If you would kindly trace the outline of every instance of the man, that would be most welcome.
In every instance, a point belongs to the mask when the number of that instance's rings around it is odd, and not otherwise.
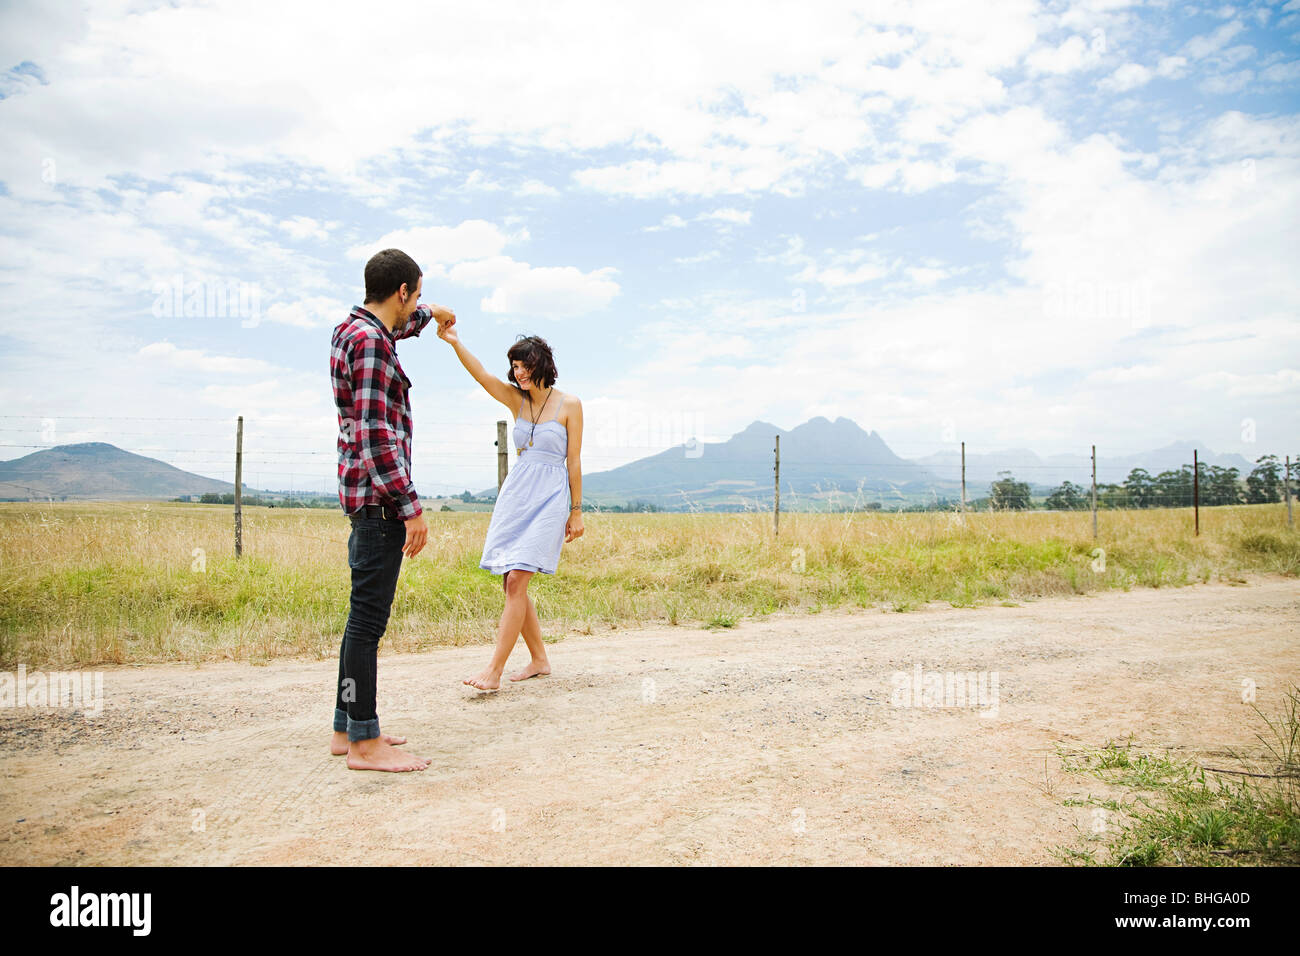
[[[347,767],[360,770],[407,771],[427,769],[429,761],[397,749],[406,739],[380,733],[376,708],[378,643],[386,628],[403,556],[414,558],[425,546],[428,531],[410,475],[412,422],[406,394],[411,385],[397,359],[396,340],[417,335],[434,318],[441,329],[455,325],[455,314],[441,306],[417,304],[422,292],[422,273],[413,259],[398,249],[386,249],[373,256],[364,267],[366,298],[333,332],[330,363],[335,401],[339,415],[339,497],[352,526],[348,549],[351,583],[350,611],[342,640],[331,753],[347,756]]]

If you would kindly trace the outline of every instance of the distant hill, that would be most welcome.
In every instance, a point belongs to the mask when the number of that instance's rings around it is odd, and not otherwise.
[[[797,511],[800,497],[822,502],[837,496],[841,505],[851,504],[861,485],[864,500],[921,498],[939,479],[924,467],[895,455],[878,433],[865,431],[848,418],[840,417],[833,422],[820,415],[788,431],[766,422],[756,421],[724,442],[683,444],[617,468],[583,476],[583,499],[596,505],[640,500],[671,510],[742,508],[765,499],[770,507],[774,481],[774,438],[780,434],[782,504]]]
[[[865,431],[849,418],[816,417],[789,431],[758,420],[723,443],[684,444],[607,471],[583,474],[583,501],[595,505],[624,505],[639,501],[668,510],[733,510],[772,507],[774,437],[781,435],[781,499],[784,508],[843,506],[880,502],[886,508],[941,499],[961,499],[961,455],[959,446],[911,461],[895,454],[878,433]],[[983,454],[967,452],[967,500],[986,496],[1000,471],[1010,471],[1017,480],[1029,483],[1033,494],[1045,494],[1067,480],[1086,486],[1092,477],[1089,454],[1040,456],[1028,449],[1012,449]],[[1193,447],[1198,449],[1203,464],[1237,468],[1243,479],[1255,465],[1238,454],[1216,454],[1202,443],[1182,441],[1148,452],[1128,456],[1098,457],[1098,483],[1120,483],[1138,466],[1154,475],[1191,463]],[[478,493],[485,498],[495,495],[495,486]]]
[[[0,463],[0,500],[18,500],[155,499],[207,493],[234,493],[234,484],[190,473],[155,459],[128,452],[109,443],[92,442],[59,446]],[[262,493],[245,486],[242,492],[249,495]]]
[[[988,484],[998,479],[998,471],[1011,470],[1016,480],[1027,481],[1035,486],[1044,485],[1058,486],[1066,479],[1080,485],[1091,480],[1091,460],[1088,453],[1055,455],[1042,457],[1027,449],[1013,449],[981,454],[972,452],[968,447],[966,458],[967,487],[977,485],[987,494]],[[1100,448],[1097,460],[1097,482],[1102,483],[1122,483],[1134,468],[1144,468],[1153,476],[1165,470],[1178,470],[1184,464],[1191,465],[1194,448],[1198,451],[1198,459],[1203,466],[1236,467],[1242,479],[1254,469],[1254,463],[1237,454],[1216,454],[1203,442],[1179,441],[1155,450],[1126,456],[1106,456]],[[960,482],[961,470],[960,447],[916,459],[918,463],[933,471],[940,479]]]

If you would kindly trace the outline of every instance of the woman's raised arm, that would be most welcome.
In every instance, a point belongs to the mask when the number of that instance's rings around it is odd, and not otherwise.
[[[456,330],[453,326],[439,327],[438,333],[439,337],[451,344],[462,364],[475,380],[493,397],[515,414],[519,390],[487,371],[480,360],[470,352],[460,340]]]

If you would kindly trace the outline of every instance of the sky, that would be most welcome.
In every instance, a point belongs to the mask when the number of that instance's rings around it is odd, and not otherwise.
[[[0,460],[71,442],[103,441],[213,477],[232,479],[236,416],[244,416],[245,481],[254,486],[335,492],[337,419],[327,374],[331,331],[363,297],[362,267],[373,251],[397,245],[423,268],[424,299],[454,309],[462,342],[503,379],[508,346],[520,335],[542,335],[554,349],[559,388],[584,404],[583,472],[598,472],[689,441],[721,442],[758,419],[788,430],[816,416],[848,417],[908,458],[955,447],[1124,455],[1188,439],[1248,458],[1300,453],[1300,0],[1233,4],[1085,2],[766,3],[222,3],[8,3],[0,9]],[[495,423],[507,414],[465,371],[450,346],[431,332],[398,345],[412,388],[414,485],[424,497],[492,486],[496,479]]]

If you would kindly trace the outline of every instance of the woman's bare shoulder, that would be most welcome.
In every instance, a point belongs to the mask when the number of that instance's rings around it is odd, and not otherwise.
[[[575,408],[580,407],[580,402],[575,394],[567,393],[560,393],[562,401],[558,418],[566,427]]]

